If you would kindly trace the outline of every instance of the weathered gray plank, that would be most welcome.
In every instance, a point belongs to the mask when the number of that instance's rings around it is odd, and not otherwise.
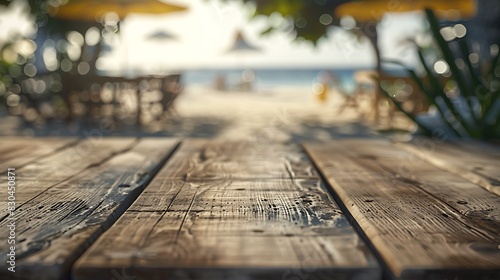
[[[445,142],[424,138],[417,138],[412,141],[404,143],[402,142],[396,143],[397,146],[410,152],[436,166],[460,176],[500,196],[500,149],[494,146],[474,141],[465,141]]]
[[[356,140],[350,139],[326,144],[312,143],[305,144],[305,148],[342,201],[346,208],[386,263],[394,275],[407,279],[422,279],[422,277],[462,277],[468,274],[473,280],[483,276],[500,277],[500,251],[497,247],[500,242],[500,197],[446,171],[437,168],[423,161],[414,161],[415,157],[410,153],[397,149],[386,140]]]
[[[43,193],[46,189],[50,188],[60,182],[65,181],[89,167],[100,164],[116,154],[125,152],[138,143],[136,138],[103,138],[99,139],[83,139],[71,145],[58,150],[44,157],[33,160],[29,163],[20,167],[15,169],[17,189],[15,202],[19,205],[25,203]],[[7,208],[0,208],[0,218],[5,217],[8,211]],[[7,196],[7,188],[0,188],[0,196]],[[3,175],[0,179],[0,184],[5,185],[7,178]]]
[[[85,249],[105,230],[118,218],[140,193],[145,185],[176,146],[177,141],[173,139],[142,139],[130,149],[89,167],[82,172],[41,192],[35,197],[18,206],[15,215],[17,219],[16,230],[17,235],[16,248],[16,276],[20,279],[58,279],[69,276],[70,266]],[[11,276],[5,267],[7,244],[0,244],[1,256],[0,277]],[[7,219],[0,221],[0,236],[7,236]],[[23,189],[18,189],[21,194]]]
[[[34,161],[26,165],[21,168],[17,169],[17,175],[20,180],[62,180],[68,178],[90,166],[96,165],[112,157],[116,154],[123,153],[137,144],[138,138],[133,138],[105,137],[107,138],[86,138],[82,139],[73,145],[60,150],[58,152]]]
[[[181,179],[189,181],[220,179],[233,179],[240,180],[263,179],[290,178],[318,178],[317,174],[309,159],[294,145],[290,145],[274,143],[261,143],[246,141],[214,141],[208,142],[201,139],[197,140],[189,139],[182,142],[182,148],[168,163],[168,170],[159,174],[162,178]]]
[[[8,137],[0,137],[0,174],[5,173],[7,168],[18,168],[34,160],[48,155],[60,149],[71,145],[77,141],[76,139],[72,138],[24,138],[18,137],[14,138]]]
[[[16,204],[19,205],[26,202],[34,197],[35,197],[46,189],[51,187],[59,183],[59,180],[32,180],[28,181],[22,180],[16,180],[16,184],[15,195]],[[7,207],[8,205],[8,198],[9,194],[7,186],[7,180],[6,175],[0,175],[0,186],[5,186],[2,188],[0,188],[0,196],[2,199],[0,202],[0,220],[1,220],[8,216],[9,211]]]
[[[270,179],[268,173],[244,173],[244,170],[230,169],[232,175],[240,175],[242,180],[229,179],[230,176],[202,176],[201,170],[211,170],[183,164],[195,172],[193,177],[206,179],[187,181],[170,177],[178,163],[191,162],[193,154],[203,154],[211,160],[210,166],[220,166],[227,162],[236,162],[245,155],[228,151],[225,156],[218,150],[231,149],[238,143],[203,143],[199,140],[195,151],[193,145],[182,145],[170,163],[166,164],[135,202],[105,234],[75,263],[72,276],[76,279],[109,279],[117,275],[127,275],[141,279],[231,279],[322,279],[377,279],[382,275],[373,257],[324,188],[319,179]],[[257,147],[255,155],[265,155]],[[269,164],[270,171],[280,169]],[[276,160],[275,165],[281,166],[282,162]],[[245,164],[236,168],[247,168]]]

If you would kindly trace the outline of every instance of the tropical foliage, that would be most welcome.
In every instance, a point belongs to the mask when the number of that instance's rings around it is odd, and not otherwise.
[[[278,14],[287,20],[282,24],[276,25],[270,20],[268,26],[262,33],[267,34],[276,30],[293,29],[297,39],[309,41],[315,44],[326,34],[329,26],[339,26],[339,20],[332,16],[335,9],[339,5],[351,1],[349,0],[339,0],[335,1],[327,0],[237,0],[255,6],[255,17],[260,16],[266,16],[271,17]],[[236,0],[216,0],[227,2]]]
[[[420,77],[413,70],[406,67],[409,74],[418,86],[420,91],[424,93],[429,103],[437,109],[447,131],[458,137],[468,137],[485,139],[500,138],[500,71],[498,46],[492,46],[492,58],[488,60],[479,60],[479,54],[471,51],[466,36],[447,41],[442,33],[442,27],[431,10],[426,10],[426,14],[434,40],[440,55],[439,61],[430,63],[426,60],[423,49],[417,46],[418,54],[426,76]],[[426,134],[431,134],[434,127],[421,121],[418,117],[404,110],[399,104],[389,89],[381,86],[382,92],[393,101],[397,108],[404,113],[417,124]],[[401,62],[391,62],[404,66]]]

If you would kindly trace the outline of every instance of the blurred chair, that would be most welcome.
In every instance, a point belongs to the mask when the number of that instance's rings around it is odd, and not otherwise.
[[[115,125],[122,123],[139,125],[146,125],[151,122],[156,121],[161,121],[176,112],[173,106],[175,100],[181,92],[182,88],[180,84],[180,74],[174,74],[163,76],[146,76],[134,78],[116,77],[112,77],[89,75],[74,77],[63,77],[63,84],[65,91],[69,92],[69,97],[73,110],[76,108],[83,108],[80,114],[76,113],[75,118],[83,118],[85,122],[97,122],[104,118],[112,119]]]
[[[363,112],[364,103],[368,102],[373,99],[370,97],[374,94],[375,86],[374,88],[375,83],[371,77],[371,75],[376,72],[372,71],[359,71],[354,74],[354,84],[355,82],[354,90],[347,90],[343,87],[341,85],[340,81],[336,81],[335,86],[336,91],[341,95],[343,99],[342,103],[338,106],[337,113],[339,114],[343,112],[349,108],[354,109],[360,116],[364,118],[369,112]]]

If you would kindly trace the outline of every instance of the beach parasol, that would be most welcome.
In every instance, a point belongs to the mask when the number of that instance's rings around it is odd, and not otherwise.
[[[417,11],[421,11],[427,8],[434,10],[437,16],[442,19],[454,20],[472,17],[476,12],[476,5],[474,0],[457,0],[453,1],[445,0],[401,0],[397,1],[379,0],[366,0],[362,1],[355,1],[343,4],[336,8],[335,13],[337,17],[347,16],[347,15],[351,16],[356,20],[361,22],[380,21],[382,17],[385,13],[399,13]]]
[[[155,40],[159,41],[168,40],[173,40],[177,39],[177,36],[171,33],[166,31],[161,30],[152,33],[146,36],[146,39],[149,40]]]
[[[67,4],[54,8],[50,13],[55,17],[63,19],[85,21],[98,21],[107,13],[113,12],[121,19],[125,18],[129,13],[149,14],[163,14],[186,10],[186,7],[166,3],[156,0],[76,0],[70,0]]]
[[[49,14],[55,18],[66,21],[70,25],[75,25],[83,27],[88,27],[89,24],[96,26],[104,16],[111,13],[116,15],[121,22],[128,15],[132,13],[143,14],[165,14],[179,11],[183,11],[187,9],[186,7],[167,3],[156,0],[69,0],[66,4],[50,9]],[[91,65],[94,65],[100,52],[100,45],[98,45]]]
[[[453,1],[445,0],[400,0],[396,1],[384,0],[362,0],[341,4],[335,10],[335,15],[339,18],[345,16],[351,16],[358,22],[365,24],[379,22],[385,13],[401,13],[415,11],[423,11],[426,7],[434,10],[439,19],[456,20],[472,17],[476,12],[476,0],[457,0]],[[364,33],[374,45],[376,52],[378,52],[377,43],[377,33],[375,28]],[[380,61],[377,62],[377,68],[380,68]],[[379,60],[379,53],[377,53],[377,59]]]
[[[259,48],[248,43],[246,39],[244,38],[242,30],[238,30],[235,35],[235,39],[231,48],[227,51],[228,53],[246,51],[260,51],[260,48]]]
[[[241,30],[237,30],[234,38],[235,38],[233,43],[226,53],[238,53],[239,56],[241,56],[241,60],[244,67],[245,63],[244,54],[250,52],[260,52],[261,50],[260,48],[253,45],[249,43],[245,38]],[[243,85],[246,89],[251,90],[251,85],[255,78],[255,73],[249,69],[245,69],[242,74]]]
[[[378,23],[386,13],[400,13],[416,11],[422,11],[426,8],[433,9],[439,18],[449,20],[456,20],[473,17],[476,12],[476,0],[457,0],[453,1],[445,0],[401,0],[397,1],[383,0],[362,0],[341,4],[335,10],[336,17],[350,16],[362,24]],[[376,69],[379,74],[381,71],[381,66],[380,51],[378,47],[377,28],[373,28],[368,31],[365,27],[364,32],[374,47],[377,60],[377,64]],[[377,87],[374,102],[374,116],[377,121],[379,115],[378,108],[379,95]]]
[[[167,3],[156,0],[69,0],[66,4],[56,7],[49,11],[49,14],[55,18],[69,21],[78,22],[96,23],[101,21],[103,17],[110,13],[114,13],[118,18],[121,21],[130,14],[134,13],[139,14],[152,14],[161,15],[186,10],[186,7]],[[100,53],[100,44],[97,44],[97,48],[90,64],[95,71],[95,64]],[[137,100],[138,112],[140,112],[141,105],[139,92],[137,92]],[[123,68],[129,70],[125,59]],[[140,121],[140,114],[138,114],[138,124]],[[127,57],[125,49],[125,57]],[[123,36],[120,37],[124,40]]]

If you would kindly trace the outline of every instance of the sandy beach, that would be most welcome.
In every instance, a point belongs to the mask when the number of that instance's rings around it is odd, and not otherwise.
[[[139,128],[121,125],[119,130],[106,134],[118,136],[131,136],[135,135],[152,136],[196,137],[237,140],[242,139],[261,141],[284,141],[325,140],[342,137],[360,137],[377,135],[359,115],[358,111],[354,108],[347,107],[343,110],[340,110],[345,100],[343,96],[330,88],[327,100],[320,102],[313,92],[312,87],[276,87],[265,90],[241,91],[216,91],[209,86],[197,85],[188,85],[183,90],[180,96],[175,100],[173,112],[151,126]],[[81,133],[86,129],[80,122],[67,126],[61,123],[50,124],[49,126],[23,125],[19,118],[11,116],[4,116],[0,125],[2,135],[43,136],[85,136]]]
[[[326,102],[320,102],[316,97],[310,87],[281,87],[266,91],[234,92],[218,91],[199,86],[186,87],[174,106],[179,114],[172,122],[173,126],[180,125],[185,129],[176,129],[179,136],[193,136],[188,133],[194,129],[190,125],[204,126],[207,130],[207,136],[215,138],[284,141],[310,139],[325,140],[345,136],[365,136],[374,134],[358,120],[358,114],[354,109],[348,108],[339,114],[338,110],[344,100],[342,96],[331,90]],[[204,128],[198,126],[200,135],[195,136],[203,136]]]

